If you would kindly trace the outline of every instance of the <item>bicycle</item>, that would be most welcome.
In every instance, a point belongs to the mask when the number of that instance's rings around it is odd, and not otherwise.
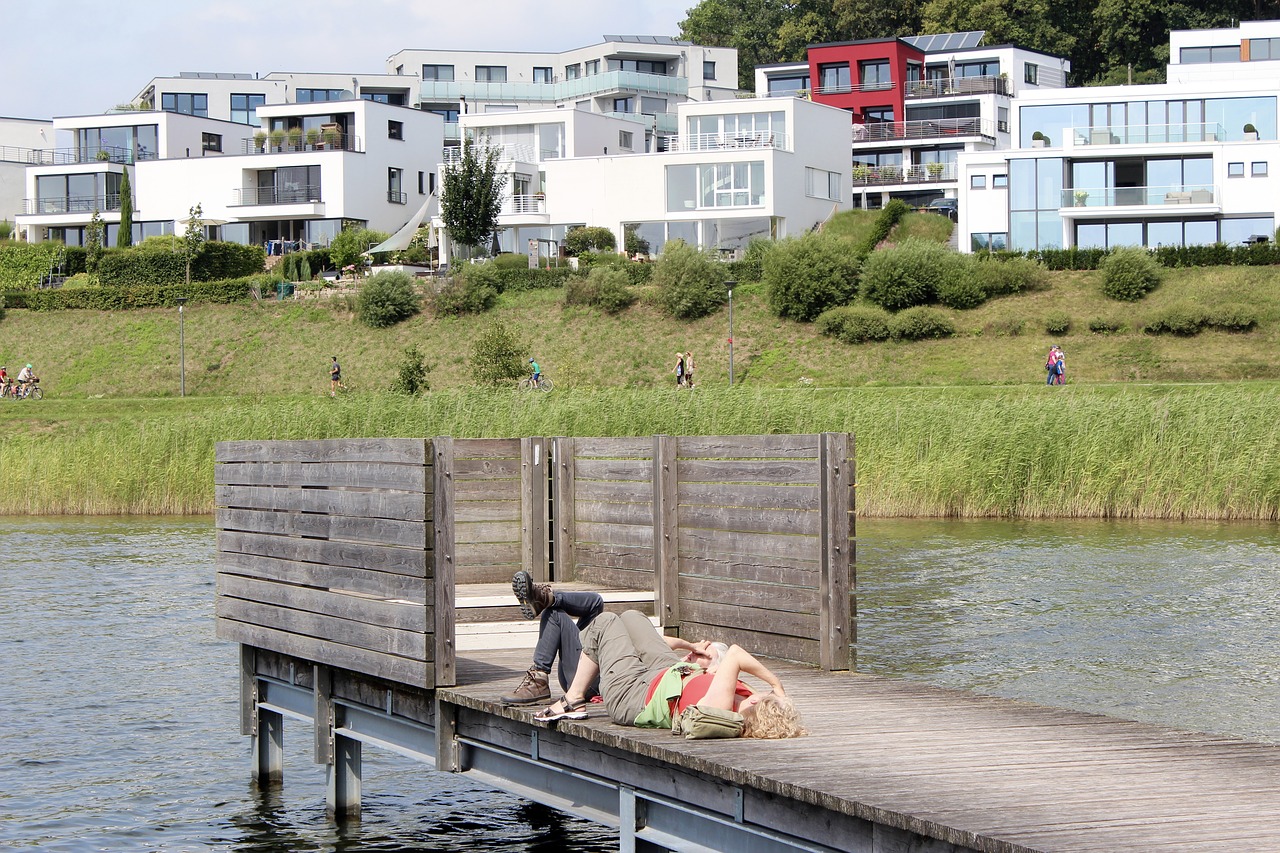
[[[22,400],[27,399],[42,400],[44,395],[42,389],[40,388],[38,379],[33,379],[30,383],[20,387],[14,392],[14,399]]]
[[[548,392],[552,391],[554,386],[552,381],[547,376],[543,376],[535,383],[532,377],[526,377],[520,380],[518,384],[518,390],[523,392],[537,390],[537,391]]]

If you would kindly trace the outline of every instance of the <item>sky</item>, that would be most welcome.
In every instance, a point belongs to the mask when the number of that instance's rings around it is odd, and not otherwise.
[[[680,22],[697,0],[571,0],[477,0],[473,3],[444,0],[306,0],[282,3],[245,0],[0,0],[0,116],[37,119],[100,113],[132,99],[155,76],[177,76],[181,71],[267,73],[275,71],[385,73],[387,57],[402,49],[559,51],[601,43],[605,34],[678,36]]]

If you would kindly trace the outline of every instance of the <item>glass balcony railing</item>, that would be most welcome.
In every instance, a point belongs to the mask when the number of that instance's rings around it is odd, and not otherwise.
[[[603,73],[549,83],[461,81],[421,81],[420,100],[424,102],[455,102],[461,97],[478,101],[530,102],[556,102],[587,97],[614,91],[632,91],[645,94],[688,96],[688,78],[623,71],[612,71]]]
[[[1159,186],[1089,188],[1076,187],[1063,190],[1061,196],[1061,208],[1105,208],[1129,206],[1212,205],[1220,197],[1216,185],[1163,185]]]
[[[915,121],[874,122],[853,125],[853,142],[877,142],[913,139],[929,139],[965,136],[979,136],[995,139],[995,124],[992,120],[976,118],[958,118]]]
[[[667,143],[667,152],[714,150],[721,149],[766,149],[791,150],[788,134],[761,131],[729,134],[689,134],[670,138]]]
[[[240,188],[233,191],[232,206],[248,206],[309,203],[318,203],[322,201],[321,188],[318,184],[307,186],[271,187],[256,187]]]
[[[1197,142],[1220,142],[1225,140],[1225,131],[1220,123],[1180,123],[1169,124],[1075,127],[1070,129],[1070,135],[1076,146],[1151,144]]]
[[[29,199],[24,199],[24,215],[81,213],[90,214],[96,209],[100,212],[120,210],[120,193],[107,193],[93,196],[78,196]]]

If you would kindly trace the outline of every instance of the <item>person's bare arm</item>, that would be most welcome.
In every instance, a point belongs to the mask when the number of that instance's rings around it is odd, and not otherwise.
[[[739,674],[745,673],[761,680],[778,696],[785,696],[781,681],[762,663],[740,646],[734,644],[722,658],[711,685],[707,692],[699,703],[731,711],[734,706],[734,697]]]

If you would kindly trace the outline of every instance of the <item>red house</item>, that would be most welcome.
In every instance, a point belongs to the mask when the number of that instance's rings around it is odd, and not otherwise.
[[[867,123],[901,121],[904,115],[906,85],[924,80],[925,53],[902,39],[863,40],[811,46],[807,49],[812,100],[852,111],[854,123]]]

